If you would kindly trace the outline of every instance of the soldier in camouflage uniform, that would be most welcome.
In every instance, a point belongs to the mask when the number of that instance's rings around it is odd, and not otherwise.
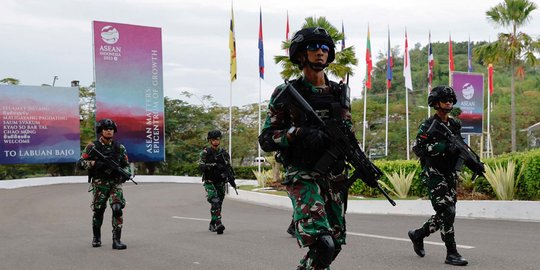
[[[431,203],[436,213],[425,222],[421,228],[409,231],[408,235],[413,243],[414,250],[418,256],[424,257],[425,253],[422,239],[439,230],[447,250],[445,263],[453,265],[465,265],[469,262],[459,254],[456,248],[454,228],[454,222],[456,213],[457,191],[456,193],[457,176],[455,167],[458,160],[457,148],[444,137],[438,133],[429,131],[430,127],[435,119],[447,125],[453,133],[461,138],[461,126],[458,120],[453,119],[449,114],[457,100],[454,90],[447,86],[438,86],[431,91],[428,98],[428,105],[436,109],[436,114],[421,123],[413,150],[420,159],[423,168],[422,179],[428,188]]]
[[[207,194],[207,200],[211,205],[210,213],[211,215],[211,220],[209,226],[209,230],[218,234],[223,234],[225,227],[221,221],[222,215],[221,217],[222,204],[225,196],[226,182],[226,178],[224,174],[225,169],[230,165],[230,157],[226,150],[219,147],[222,134],[219,130],[214,130],[209,132],[208,131],[207,139],[210,143],[210,147],[204,147],[200,153],[199,162],[199,168],[203,175],[202,179],[204,183],[203,185]]]
[[[335,58],[334,42],[326,30],[320,27],[300,29],[293,37],[289,51],[290,60],[302,70],[303,76],[297,79],[278,86],[271,97],[266,120],[258,140],[263,150],[268,152],[276,151],[276,160],[281,162],[286,170],[286,174],[284,182],[293,206],[294,232],[300,247],[308,247],[309,249],[297,269],[327,269],[338,254],[345,243],[344,193],[335,184],[344,179],[344,160],[337,160],[336,164],[327,175],[321,175],[315,172],[314,167],[319,158],[325,154],[331,140],[319,124],[302,112],[296,104],[291,102],[288,91],[288,83],[292,84],[323,120],[332,117],[346,123],[348,127],[352,127],[348,96],[343,85],[329,80],[323,71]]]
[[[125,171],[130,172],[129,163],[126,148],[118,142],[113,140],[113,136],[117,131],[117,126],[115,122],[110,119],[101,119],[96,126],[96,131],[99,136],[99,139],[87,145],[83,151],[82,156],[79,162],[80,167],[88,170],[89,178],[89,182],[91,182],[91,189],[93,196],[91,207],[93,211],[92,225],[93,235],[92,246],[97,247],[101,246],[101,227],[106,206],[108,201],[112,210],[112,226],[113,228],[112,235],[113,240],[112,249],[125,249],[128,247],[121,240],[121,234],[123,223],[123,210],[126,204],[122,189],[122,185],[126,180],[122,178],[118,175],[106,165],[105,161],[99,159],[97,155],[91,151],[94,149],[109,157],[120,165]]]

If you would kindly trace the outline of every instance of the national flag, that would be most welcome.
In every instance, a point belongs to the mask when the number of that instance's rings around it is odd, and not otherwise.
[[[468,72],[472,72],[473,71],[472,60],[472,55],[471,46],[470,37],[469,35],[468,46]]]
[[[387,89],[390,89],[391,85],[391,82],[393,74],[392,73],[393,61],[391,53],[390,40],[390,32],[388,28],[388,43],[387,62],[387,70],[386,74],[387,84]]]
[[[366,87],[367,89],[371,89],[372,85],[371,74],[372,76],[372,59],[371,50],[370,39],[370,35],[369,24],[368,27],[367,41],[366,50],[366,54],[365,58],[366,62]]]
[[[412,91],[413,89],[411,72],[411,68],[410,57],[408,47],[408,42],[407,31],[405,31],[405,42],[404,61],[404,69],[403,73],[405,80],[405,87],[410,90]]]
[[[262,8],[260,11],[260,16],[259,35],[258,43],[259,53],[259,74],[261,79],[264,79],[264,55],[263,40],[262,21]]]
[[[287,43],[289,40],[289,35],[290,31],[289,24],[289,19],[288,12],[287,10],[286,26],[286,34],[285,39]],[[286,51],[288,55],[288,47],[286,50]]]
[[[453,72],[455,70],[454,65],[454,60],[453,55],[452,44],[451,35],[449,35],[449,50],[448,55],[449,53],[449,72]]]
[[[345,48],[345,38],[344,25],[342,20],[342,30],[343,38],[341,44],[341,50],[342,52]]]
[[[432,46],[431,41],[431,34],[429,31],[429,36],[428,55],[428,83],[431,88],[431,86],[433,81],[434,73],[434,66],[435,64],[434,59]]]
[[[231,11],[230,32],[229,39],[230,59],[230,74],[231,82],[232,82],[237,79],[237,68],[236,47],[235,39],[234,24],[234,15],[232,5],[231,7]]]
[[[489,94],[492,95],[493,93],[493,75],[494,71],[493,66],[494,65],[490,64],[488,66],[488,82]]]

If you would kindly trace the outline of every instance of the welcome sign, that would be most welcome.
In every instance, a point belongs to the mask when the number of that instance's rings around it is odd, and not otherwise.
[[[59,163],[76,162],[80,156],[80,137],[78,88],[73,87],[28,86],[6,85],[0,85],[0,129],[2,133],[2,139],[0,143],[0,164],[24,164],[47,163]]]
[[[127,149],[130,161],[161,161],[165,160],[164,135],[164,108],[163,85],[162,50],[162,37],[160,28],[105,22],[93,21],[94,62],[96,91],[96,120],[109,118],[116,122],[118,129],[115,139],[124,144]]]

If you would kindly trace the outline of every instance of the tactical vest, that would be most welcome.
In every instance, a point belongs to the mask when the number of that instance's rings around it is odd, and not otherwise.
[[[115,161],[122,167],[127,166],[125,160],[121,159],[120,154],[120,143],[113,141],[111,145],[106,145],[102,143],[98,140],[93,142],[95,148],[105,156],[110,157]],[[93,178],[98,178],[102,179],[111,177],[111,175],[107,174],[103,168],[99,170],[91,170],[90,172]],[[97,157],[91,157],[91,159],[97,160]]]
[[[443,174],[447,174],[451,173],[455,171],[455,167],[459,157],[458,153],[452,154],[446,153],[445,155],[441,155],[435,156],[426,155],[425,160],[425,164],[436,169]],[[459,123],[455,119],[449,118],[447,127],[451,130],[454,135],[460,136],[460,131],[461,127]],[[436,142],[448,144],[450,143],[444,136],[439,133],[435,132],[429,139],[428,143],[436,143]],[[428,127],[433,123],[435,115],[426,120],[425,125]]]
[[[345,98],[342,90],[339,84],[329,81],[329,86],[330,90],[325,93],[315,93],[299,80],[290,81],[294,86],[322,120],[327,120],[332,118],[341,121],[343,108],[347,108],[348,104],[344,102]],[[285,160],[288,160],[291,165],[312,170],[315,164],[328,149],[326,148],[318,149],[314,149],[300,141],[289,147],[283,154]],[[293,119],[291,119],[292,125],[298,127],[316,127],[320,125],[315,120],[310,118],[293,104],[290,104],[289,108]],[[340,165],[337,170],[342,170]]]
[[[225,153],[224,149],[220,148],[216,151],[210,147],[205,147],[206,152],[205,163],[208,164],[214,163],[221,164],[225,165],[225,161],[223,159],[220,155],[224,155]],[[213,167],[203,172],[203,180],[221,181],[224,180],[222,174],[221,176],[221,171],[220,171],[215,167]]]

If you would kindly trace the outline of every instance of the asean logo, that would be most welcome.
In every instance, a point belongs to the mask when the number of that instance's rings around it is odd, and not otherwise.
[[[115,44],[119,39],[119,33],[117,29],[112,26],[104,26],[101,30],[101,37],[104,42],[108,44]]]
[[[470,100],[474,95],[475,90],[472,84],[468,83],[465,83],[462,88],[462,94],[463,96],[466,100]]]

